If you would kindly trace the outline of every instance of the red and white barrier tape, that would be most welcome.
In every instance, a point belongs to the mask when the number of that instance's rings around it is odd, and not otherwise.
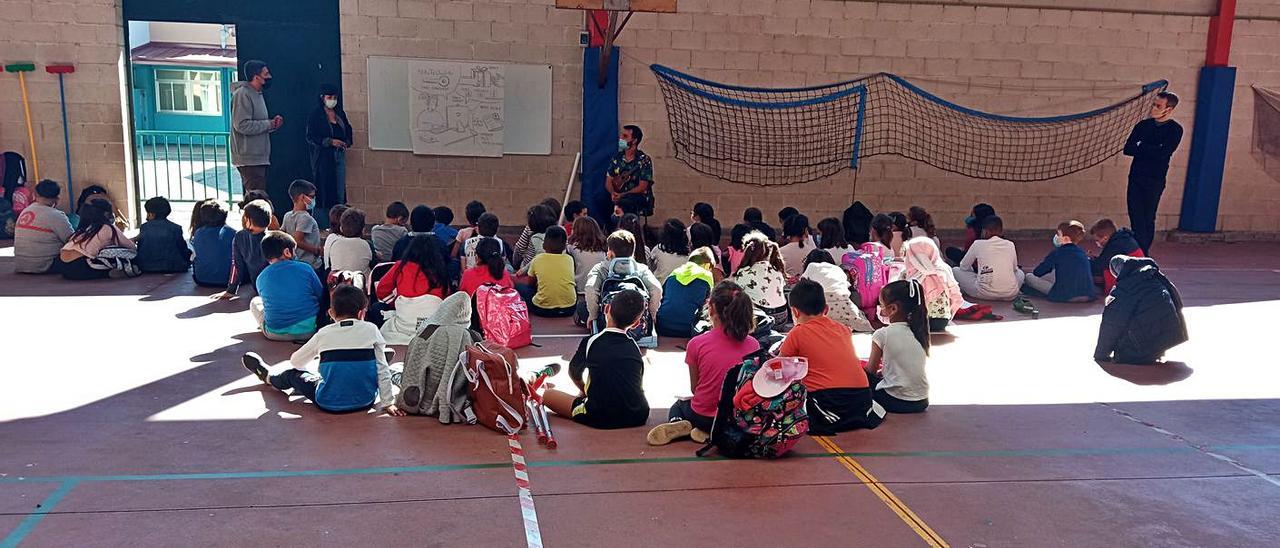
[[[535,507],[530,488],[530,481],[522,446],[517,435],[508,435],[508,440],[521,509],[526,540],[529,548],[542,548],[543,545]]]

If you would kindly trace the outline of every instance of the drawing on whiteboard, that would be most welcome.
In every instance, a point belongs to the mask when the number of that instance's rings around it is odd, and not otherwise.
[[[414,154],[500,157],[503,152],[504,128],[503,120],[504,84],[503,66],[494,64],[450,61],[416,61],[410,64],[408,75],[410,91],[411,137]]]

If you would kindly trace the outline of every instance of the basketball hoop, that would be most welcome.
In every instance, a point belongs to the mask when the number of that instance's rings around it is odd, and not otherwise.
[[[603,89],[607,82],[608,68],[614,43],[635,12],[673,13],[677,12],[677,0],[556,0],[556,8],[586,10],[585,25],[590,35],[589,47],[600,47],[598,86]],[[620,19],[618,15],[625,13]]]

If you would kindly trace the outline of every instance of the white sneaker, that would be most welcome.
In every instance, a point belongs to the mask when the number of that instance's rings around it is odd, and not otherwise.
[[[693,429],[692,422],[685,420],[680,420],[659,425],[650,430],[647,436],[647,442],[651,445],[656,446],[668,444],[677,439],[689,436]]]

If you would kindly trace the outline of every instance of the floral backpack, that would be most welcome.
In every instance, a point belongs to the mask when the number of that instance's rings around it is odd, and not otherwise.
[[[855,251],[845,254],[842,260],[842,267],[848,273],[852,287],[860,298],[859,307],[865,311],[869,310],[874,311],[877,305],[881,289],[889,282],[889,269],[885,254],[888,248],[876,242],[868,242],[860,247]]]
[[[731,369],[726,375],[712,429],[707,444],[697,451],[698,456],[705,456],[713,447],[723,456],[730,458],[778,458],[788,453],[809,430],[809,421],[806,409],[807,390],[801,380],[794,381],[777,396],[766,398],[745,410],[736,409],[733,401],[735,394],[751,383],[756,373],[770,356],[766,351],[762,350],[745,357],[742,364]]]

